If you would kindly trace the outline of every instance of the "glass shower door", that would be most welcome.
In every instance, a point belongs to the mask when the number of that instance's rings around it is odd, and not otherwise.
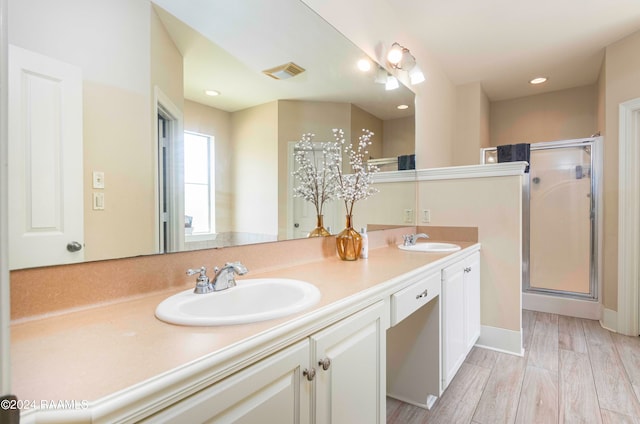
[[[591,264],[594,210],[593,197],[591,145],[537,149],[531,151],[530,192],[530,275],[528,291],[563,294],[576,297],[595,298]]]

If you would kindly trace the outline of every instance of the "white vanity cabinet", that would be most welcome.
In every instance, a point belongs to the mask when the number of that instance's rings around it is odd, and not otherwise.
[[[383,423],[386,419],[385,386],[385,368],[379,364],[385,364],[386,329],[388,321],[388,309],[382,300],[266,358],[259,361],[147,418],[144,422],[155,423],[159,422],[178,423],[192,422],[225,423],[279,423],[356,424]]]
[[[389,314],[385,302],[381,301],[333,325],[310,337],[311,345],[311,366],[316,368],[314,424],[369,424],[386,422],[386,392],[385,388],[386,370],[386,332]]]
[[[441,270],[442,272],[442,314],[443,318],[442,335],[442,390],[448,386],[462,364],[465,358],[477,340],[480,334],[480,255],[478,251]]]
[[[141,421],[145,423],[247,423],[276,422],[286,424],[309,423],[310,411],[310,390],[303,382],[302,372],[309,359],[309,346],[306,340],[287,348],[236,373],[219,382],[188,397]]]

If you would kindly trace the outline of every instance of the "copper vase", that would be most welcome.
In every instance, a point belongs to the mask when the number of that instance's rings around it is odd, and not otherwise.
[[[346,215],[346,228],[336,236],[337,252],[340,258],[343,260],[353,261],[358,259],[360,254],[362,243],[362,236],[352,227],[352,215]]]
[[[324,228],[323,221],[323,215],[317,215],[317,225],[315,229],[311,231],[308,235],[309,238],[314,237],[323,237],[328,236],[331,234]]]

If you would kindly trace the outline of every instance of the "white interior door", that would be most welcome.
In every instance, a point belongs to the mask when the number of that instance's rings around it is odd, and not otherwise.
[[[291,177],[289,187],[289,201],[292,206],[292,226],[289,230],[292,238],[305,238],[316,227],[317,221],[317,216],[315,206],[311,203],[299,197],[293,197],[293,187],[296,187],[299,183],[295,178]],[[325,229],[329,230],[333,235],[339,227],[336,224],[336,200],[332,200],[324,204],[323,211],[323,220]],[[314,143],[314,149],[316,161],[316,167],[321,169],[323,165],[322,158],[322,142]],[[296,171],[299,165],[293,158],[295,142],[290,142],[289,153],[291,159],[289,162],[289,175]]]
[[[78,262],[84,260],[82,154],[82,69],[15,46],[9,46],[9,108],[9,263],[11,269]]]

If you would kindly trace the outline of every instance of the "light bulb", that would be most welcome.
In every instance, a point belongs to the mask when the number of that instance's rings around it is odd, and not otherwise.
[[[385,88],[387,91],[392,90],[399,88],[399,83],[395,76],[388,76],[387,79],[385,86]]]
[[[417,65],[413,67],[413,68],[409,73],[410,84],[415,85],[421,83],[425,81],[425,76]]]
[[[391,50],[388,52],[387,59],[390,63],[395,65],[399,63],[402,59],[403,55],[403,50],[402,48],[399,44],[395,43],[392,46]]]

